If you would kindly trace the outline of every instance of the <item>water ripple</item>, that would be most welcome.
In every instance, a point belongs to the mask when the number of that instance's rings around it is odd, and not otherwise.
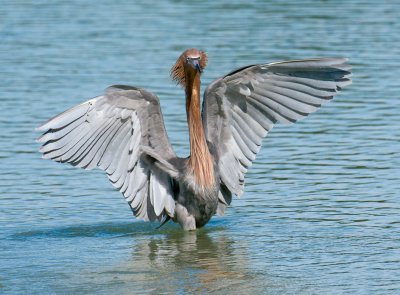
[[[81,1],[5,1],[0,6],[1,107],[0,112],[0,250],[0,293],[97,293],[184,294],[188,293],[277,294],[396,294],[399,289],[400,205],[400,172],[398,78],[400,69],[398,63],[400,37],[399,6],[393,3],[352,0],[338,3],[323,1],[207,1],[195,2],[173,1],[97,1],[95,6]],[[34,128],[60,111],[99,94],[110,84],[130,84],[146,88],[159,94],[170,139],[179,155],[188,155],[188,137],[183,92],[170,81],[168,71],[178,55],[187,47],[200,47],[209,53],[209,65],[203,76],[204,85],[237,67],[262,62],[321,56],[347,56],[353,66],[353,84],[320,111],[292,126],[279,126],[269,134],[257,159],[247,175],[245,193],[241,199],[235,199],[223,218],[217,217],[204,229],[193,234],[183,233],[176,225],[170,224],[156,231],[156,225],[133,220],[132,213],[121,195],[114,191],[101,171],[83,171],[40,159]]]

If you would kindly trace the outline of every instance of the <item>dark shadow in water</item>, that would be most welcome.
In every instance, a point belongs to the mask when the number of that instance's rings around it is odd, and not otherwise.
[[[69,225],[52,227],[37,227],[30,230],[18,232],[11,235],[10,238],[15,239],[42,238],[57,238],[80,237],[103,237],[101,236],[109,237],[131,236],[154,235],[164,234],[171,235],[175,235],[184,232],[178,224],[174,224],[172,221],[160,228],[158,223],[153,223],[136,220],[137,221],[121,222],[106,222],[102,223]],[[214,231],[221,227],[214,226]],[[204,229],[199,230],[204,232]]]
[[[93,224],[72,225],[55,227],[53,228],[40,228],[13,234],[10,238],[17,239],[40,238],[57,238],[80,237],[96,237],[109,236],[138,235],[147,235],[156,232],[157,225],[146,222],[142,222],[112,222]]]

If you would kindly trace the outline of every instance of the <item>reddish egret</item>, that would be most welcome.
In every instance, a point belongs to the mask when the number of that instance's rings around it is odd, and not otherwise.
[[[345,58],[323,58],[251,65],[234,71],[212,82],[204,92],[202,111],[200,105],[200,77],[207,63],[207,54],[197,49],[188,49],[180,56],[171,70],[171,77],[186,90],[186,109],[190,142],[190,156],[186,158],[177,157],[168,139],[157,96],[143,89],[130,86],[117,85],[107,88],[104,94],[65,111],[38,128],[44,134],[37,140],[44,145],[39,149],[45,158],[87,169],[98,167],[106,172],[110,181],[126,198],[135,216],[150,221],[159,220],[162,224],[171,219],[179,224],[186,230],[192,230],[204,226],[214,214],[223,215],[225,208],[231,203],[232,195],[241,195],[244,187],[244,176],[260,149],[263,139],[276,123],[292,123],[307,116],[332,98],[343,87],[351,83],[350,70]]]

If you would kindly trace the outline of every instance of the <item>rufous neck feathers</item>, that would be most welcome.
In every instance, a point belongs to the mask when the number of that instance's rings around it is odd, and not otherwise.
[[[204,188],[209,188],[215,184],[213,158],[209,151],[205,136],[201,115],[200,102],[200,72],[186,63],[187,54],[193,54],[194,49],[189,49],[183,53],[171,70],[171,77],[185,88],[186,96],[186,107],[189,130],[190,146],[190,156],[188,164],[194,175],[196,182]],[[206,66],[207,58],[206,54],[200,51],[200,66],[201,70]]]
[[[200,104],[200,76],[198,73],[194,79],[192,85],[188,85],[186,91],[186,102],[187,116],[189,128],[190,146],[190,155],[189,164],[192,169],[197,182],[203,186],[208,187],[213,185],[215,181],[214,176],[214,172],[213,159],[209,151],[204,132],[201,115]]]

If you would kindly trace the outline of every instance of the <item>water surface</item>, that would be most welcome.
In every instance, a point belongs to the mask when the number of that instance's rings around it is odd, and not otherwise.
[[[400,288],[400,196],[400,125],[399,82],[400,6],[393,1],[202,1],[198,3],[182,1],[51,1],[5,1],[0,6],[0,111],[0,293],[59,294],[195,294],[211,292],[217,294],[396,294]],[[224,217],[215,217],[205,228],[193,233],[184,232],[172,223],[157,231],[156,225],[134,220],[130,210],[120,194],[114,190],[100,170],[88,172],[40,159],[34,128],[52,116],[84,100],[98,95],[110,84],[131,84],[156,92],[160,97],[169,136],[178,154],[188,155],[188,141],[183,91],[171,82],[168,73],[179,54],[188,47],[200,47],[209,53],[209,65],[202,78],[204,85],[240,66],[289,59],[330,56],[349,56],[354,67],[353,84],[320,111],[296,125],[276,127],[264,142],[264,147],[246,178],[246,191],[241,199],[235,199]]]

